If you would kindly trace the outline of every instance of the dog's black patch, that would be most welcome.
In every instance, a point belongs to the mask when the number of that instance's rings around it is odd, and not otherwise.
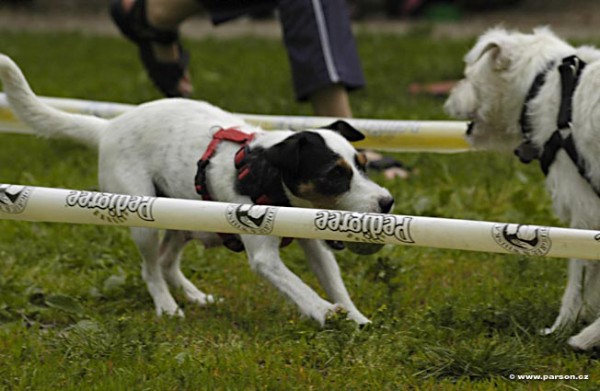
[[[353,174],[352,167],[341,156],[330,149],[321,135],[313,132],[299,132],[265,151],[265,158],[272,166],[278,168],[281,173],[281,179],[294,195],[311,201],[324,200],[324,198],[339,196],[349,190]]]
[[[247,175],[241,180],[238,178],[235,185],[236,191],[241,194],[248,196],[255,201],[262,196],[268,196],[270,204],[280,206],[289,206],[289,202],[283,188],[280,169],[269,162],[266,157],[266,149],[259,147],[255,147],[245,158],[245,164],[248,169]]]
[[[253,148],[246,157],[244,163],[248,169],[248,173],[243,179],[236,182],[236,190],[241,194],[246,195],[255,200],[263,196],[268,196],[271,205],[290,205],[284,190],[283,184],[297,197],[308,200],[320,205],[332,205],[336,197],[348,191],[354,174],[351,164],[327,146],[322,136],[313,132],[298,132],[279,143],[267,149],[259,147]],[[356,158],[358,164],[362,158]]]

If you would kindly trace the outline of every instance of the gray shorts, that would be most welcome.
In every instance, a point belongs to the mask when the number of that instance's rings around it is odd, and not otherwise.
[[[220,24],[244,15],[277,9],[283,32],[283,38],[290,64],[296,98],[301,101],[306,100],[315,91],[333,84],[343,85],[349,90],[363,87],[365,82],[352,31],[350,18],[346,0],[200,0],[208,10],[214,24]]]

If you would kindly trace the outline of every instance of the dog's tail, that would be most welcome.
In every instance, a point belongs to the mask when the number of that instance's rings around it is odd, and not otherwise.
[[[106,125],[106,120],[92,116],[68,113],[55,109],[38,99],[32,90],[20,69],[8,56],[0,54],[0,76],[8,101],[18,118],[40,135],[50,137],[66,137],[94,148],[98,146],[101,130]]]

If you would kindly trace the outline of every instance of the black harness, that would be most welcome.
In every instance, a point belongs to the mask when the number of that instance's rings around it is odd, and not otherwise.
[[[519,121],[523,138],[523,141],[515,151],[521,162],[526,164],[538,159],[542,171],[546,177],[551,166],[554,162],[559,151],[564,150],[575,165],[579,173],[590,185],[596,194],[600,197],[600,190],[592,182],[585,163],[577,151],[571,131],[573,96],[586,63],[574,55],[563,59],[558,68],[561,80],[561,99],[559,112],[557,120],[557,128],[541,148],[532,143],[532,127],[527,112],[529,102],[537,96],[546,80],[547,73],[554,68],[555,62],[549,63],[547,67],[535,77],[526,97]]]

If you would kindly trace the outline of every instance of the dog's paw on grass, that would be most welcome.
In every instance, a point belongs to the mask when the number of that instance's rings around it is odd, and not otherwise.
[[[325,322],[323,326],[324,329],[342,329],[345,324],[351,323],[355,324],[355,322],[351,321],[348,317],[349,312],[341,305],[336,305],[328,311],[325,317]]]
[[[329,330],[349,331],[354,331],[357,329],[365,330],[372,323],[368,319],[358,322],[350,313],[350,312],[340,305],[337,305],[326,314],[325,322],[322,329]]]

